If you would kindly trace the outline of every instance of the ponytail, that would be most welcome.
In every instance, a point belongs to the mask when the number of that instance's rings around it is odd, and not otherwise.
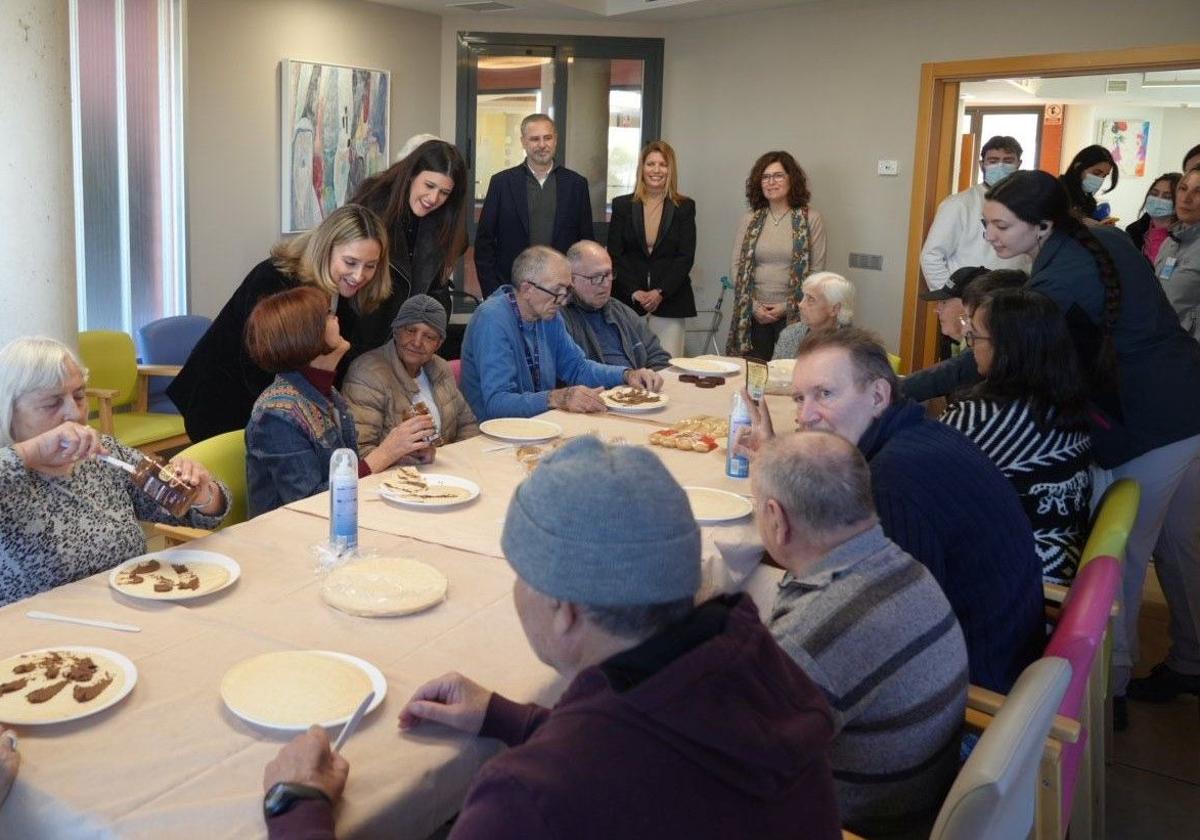
[[[1076,222],[1067,226],[1066,233],[1087,249],[1097,265],[1099,278],[1104,286],[1104,299],[1101,322],[1102,337],[1097,360],[1092,370],[1093,386],[1108,389],[1117,384],[1117,360],[1114,335],[1117,320],[1120,312],[1121,290],[1120,279],[1110,254],[1084,224]]]

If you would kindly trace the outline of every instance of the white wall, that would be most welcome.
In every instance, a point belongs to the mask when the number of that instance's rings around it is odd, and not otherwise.
[[[265,258],[271,245],[280,237],[280,59],[293,58],[383,69],[391,71],[391,153],[410,135],[436,127],[439,115],[440,20],[435,16],[357,0],[194,0],[188,3],[186,147],[188,175],[188,204],[190,312],[213,316],[253,265]]]
[[[1180,171],[1183,163],[1183,158],[1187,151],[1200,143],[1200,108],[1189,108],[1185,109],[1166,109],[1164,117],[1160,155],[1162,171]]]
[[[814,206],[824,215],[829,236],[829,269],[847,274],[860,289],[859,323],[879,332],[890,347],[899,342],[920,64],[924,62],[1179,43],[1193,40],[1200,20],[1200,5],[1191,0],[1160,0],[1153,15],[1130,14],[1128,3],[1117,0],[1012,0],[997,14],[997,4],[980,0],[835,0],[779,10],[703,20],[671,27],[666,42],[664,134],[680,153],[681,188],[697,200],[699,240],[694,278],[703,303],[713,300],[716,278],[728,272],[734,226],[743,208],[744,179],[757,154],[779,146],[793,151],[811,177]],[[883,255],[883,272],[846,269],[850,250]],[[876,161],[882,157],[900,161],[900,177],[876,176]],[[1088,21],[1121,22],[1102,26],[1080,25]]]

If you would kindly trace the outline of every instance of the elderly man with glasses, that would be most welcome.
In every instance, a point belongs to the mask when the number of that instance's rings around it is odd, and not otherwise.
[[[628,305],[612,297],[613,265],[607,249],[592,240],[580,240],[567,251],[572,279],[572,299],[562,311],[563,320],[572,338],[593,361],[626,367],[660,370],[670,365],[670,357],[643,319]]]
[[[512,285],[502,285],[474,312],[464,337],[462,353],[462,390],[479,422],[498,417],[531,417],[553,408],[582,413],[606,411],[600,392],[624,384],[658,391],[663,379],[654,371],[639,367],[605,364],[588,359],[570,336],[559,313],[571,295],[571,266],[563,255],[547,246],[530,246],[513,261]]]

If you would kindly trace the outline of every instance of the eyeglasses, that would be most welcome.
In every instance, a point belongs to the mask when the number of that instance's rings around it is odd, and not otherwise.
[[[610,271],[594,275],[587,275],[576,273],[572,273],[572,277],[578,277],[587,281],[593,286],[600,286],[612,280],[613,276],[612,272]]]
[[[561,304],[566,302],[569,297],[569,290],[566,288],[561,288],[557,290],[552,290],[532,281],[528,281],[533,287],[551,296],[555,303]]]
[[[783,172],[778,172],[774,173],[765,173],[761,176],[761,180],[763,183],[776,182],[781,182],[787,179],[787,173]]]
[[[970,331],[971,327],[971,321],[969,316],[965,314],[960,314],[958,317],[958,322],[960,326],[965,332]]]
[[[992,338],[989,336],[980,335],[970,330],[969,330],[964,333],[964,342],[968,348],[974,348],[977,342],[991,342]]]

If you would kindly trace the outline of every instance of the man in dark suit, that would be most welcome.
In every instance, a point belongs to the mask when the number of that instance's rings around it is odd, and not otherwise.
[[[520,165],[497,173],[491,179],[477,228],[475,244],[475,261],[480,287],[485,298],[501,285],[510,282],[511,267],[518,254],[531,245],[548,245],[564,253],[578,240],[593,238],[592,210],[587,180],[583,176],[556,163],[557,132],[553,120],[545,114],[531,114],[521,122],[521,143],[527,157]]]

